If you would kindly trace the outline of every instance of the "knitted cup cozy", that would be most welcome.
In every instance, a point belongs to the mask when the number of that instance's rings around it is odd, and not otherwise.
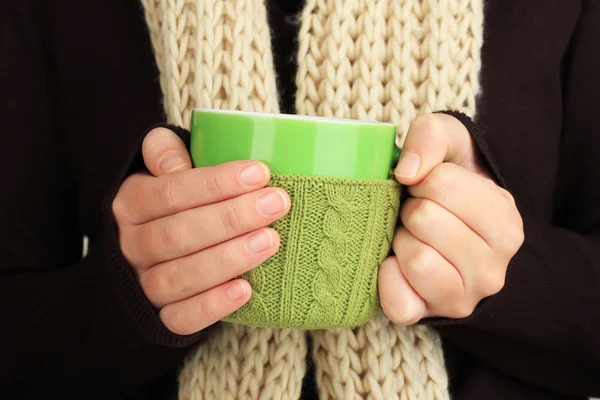
[[[270,185],[282,188],[291,196],[291,208],[288,215],[274,223],[273,228],[280,234],[281,244],[279,252],[262,265],[243,275],[253,287],[252,298],[246,305],[225,319],[230,322],[266,327],[314,329],[359,326],[374,317],[379,309],[377,286],[378,267],[389,252],[397,219],[400,199],[400,186],[393,180],[360,180],[309,176],[273,175]]]

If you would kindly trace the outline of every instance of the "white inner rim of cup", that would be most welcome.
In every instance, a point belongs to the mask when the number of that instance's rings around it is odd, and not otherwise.
[[[271,113],[228,110],[212,109],[196,108],[192,110],[198,112],[210,113],[233,114],[237,115],[260,116],[278,118],[293,119],[311,121],[333,122],[340,123],[348,123],[357,124],[374,125],[395,126],[395,124],[375,121],[368,121],[349,119],[343,119],[314,116],[307,116],[292,114],[285,114]]]

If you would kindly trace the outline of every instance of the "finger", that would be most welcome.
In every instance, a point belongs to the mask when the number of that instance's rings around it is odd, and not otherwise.
[[[252,290],[248,282],[241,280],[235,280],[235,281],[224,283],[205,292],[184,300],[174,303],[169,304],[160,310],[159,315],[161,320],[169,330],[178,335],[187,335],[195,333],[217,322],[221,319],[231,314],[250,300]]]
[[[405,278],[401,271],[396,258],[392,256],[383,261],[379,269],[378,282],[379,292],[382,309],[388,318],[397,325],[413,325],[426,316],[426,305],[422,298],[418,295]]]
[[[512,248],[517,245],[518,237],[513,237],[520,226],[520,216],[517,210],[493,182],[456,165],[448,163],[443,163],[433,169],[429,175],[420,183],[409,188],[409,193],[414,197],[430,199],[443,207],[456,216],[475,232],[493,249]]]
[[[467,300],[462,279],[457,270],[432,247],[418,240],[404,228],[400,228],[394,240],[394,249],[401,273],[414,290],[426,304],[426,316],[444,316],[456,318],[462,316],[463,307]]]
[[[477,277],[483,267],[487,269],[492,267],[490,260],[491,251],[483,239],[452,213],[432,200],[421,198],[408,198],[401,208],[400,218],[405,229],[416,239],[434,249],[458,271],[466,291],[470,292],[476,287]],[[404,248],[400,246],[399,251],[404,252]]]
[[[279,247],[280,242],[278,234],[269,227],[234,239],[188,256],[166,262],[152,267],[140,277],[141,284],[153,305],[158,308],[195,295],[237,277],[262,263],[275,254]]]
[[[222,202],[192,209],[147,223],[133,227],[128,235],[128,239],[121,242],[122,250],[130,262],[140,268],[147,268],[156,264],[181,257],[186,256],[266,226],[281,218],[289,211],[290,199],[286,192],[278,188],[266,188]]]
[[[192,168],[192,163],[188,152],[184,143],[179,136],[169,129],[160,127],[154,129],[147,134],[142,143],[142,153],[145,165],[154,176],[158,176]]]
[[[157,178],[141,174],[134,175],[124,182],[113,205],[113,210],[117,218],[121,217],[133,224],[142,224],[158,218],[195,208],[229,199],[256,190],[265,186],[270,178],[270,173],[268,168],[265,164],[254,161],[235,161],[216,166],[196,168],[173,174],[164,175]]]
[[[428,114],[416,118],[410,126],[395,172],[396,178],[401,184],[412,185],[419,182],[436,166],[445,161],[464,166],[470,169],[476,169],[477,164],[474,159],[473,141],[465,126],[455,117],[444,114]]]

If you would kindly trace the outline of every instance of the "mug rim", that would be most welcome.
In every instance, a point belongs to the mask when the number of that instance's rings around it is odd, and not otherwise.
[[[358,120],[346,118],[325,117],[319,116],[308,116],[295,114],[283,113],[254,112],[250,111],[213,109],[201,108],[193,108],[191,112],[210,113],[219,114],[242,115],[264,117],[272,118],[296,120],[325,122],[336,123],[343,123],[361,125],[397,126],[394,124],[389,122],[385,122],[365,120]]]

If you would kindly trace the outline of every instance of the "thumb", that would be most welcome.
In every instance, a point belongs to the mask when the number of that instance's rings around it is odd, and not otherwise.
[[[397,166],[394,172],[398,182],[405,185],[411,185],[416,184],[423,180],[432,169],[443,162],[451,162],[472,169],[476,169],[473,141],[465,126],[456,118],[446,114],[437,113],[424,115],[416,118],[410,126]]]
[[[145,165],[151,173],[155,176],[177,172],[192,168],[192,163],[187,149],[181,138],[172,131],[166,128],[159,127],[152,130],[145,137],[142,144],[142,153]]]

